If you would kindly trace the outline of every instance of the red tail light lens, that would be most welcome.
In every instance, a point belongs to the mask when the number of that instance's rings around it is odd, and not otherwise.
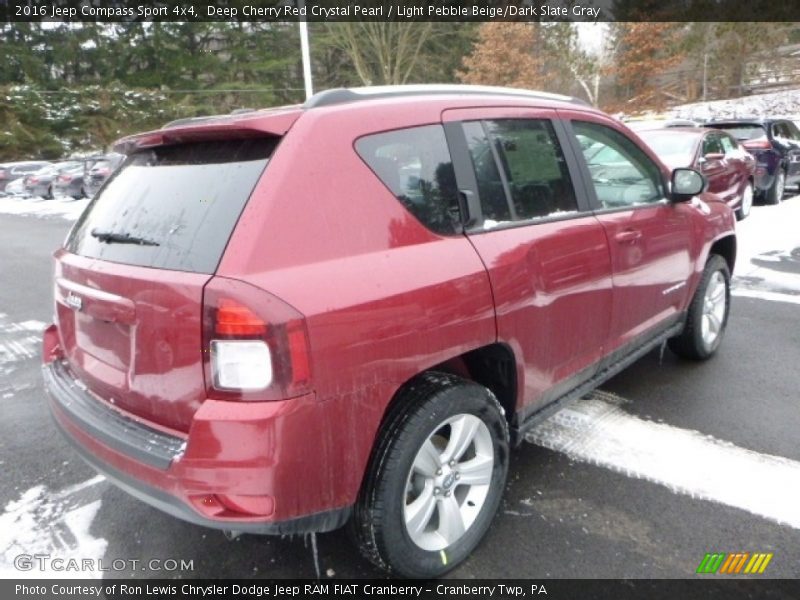
[[[262,336],[266,334],[267,324],[247,307],[234,300],[226,298],[220,298],[214,324],[214,330],[217,335],[226,337],[233,336]]]
[[[289,305],[272,295],[246,283],[221,277],[215,277],[205,286],[203,302],[204,323],[203,344],[207,394],[215,399],[263,401],[285,399],[308,393],[311,388],[311,365],[308,335],[304,316]]]
[[[61,175],[60,177],[59,175],[59,180],[63,182],[70,182],[72,179],[72,177],[68,175]]]

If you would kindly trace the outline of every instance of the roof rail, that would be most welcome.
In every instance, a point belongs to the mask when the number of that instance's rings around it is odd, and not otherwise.
[[[322,91],[309,98],[302,106],[306,109],[330,106],[374,99],[393,98],[426,95],[496,95],[544,100],[552,100],[588,106],[587,102],[578,98],[552,93],[504,87],[465,85],[424,84],[417,85],[377,86],[368,87],[336,88]]]

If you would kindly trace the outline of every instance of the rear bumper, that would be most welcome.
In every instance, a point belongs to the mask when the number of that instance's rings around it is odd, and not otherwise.
[[[169,431],[126,414],[90,393],[73,375],[64,361],[57,358],[44,363],[43,372],[51,412],[60,430],[88,463],[122,489],[152,506],[183,520],[213,528],[251,533],[280,534],[330,531],[342,526],[351,515],[351,506],[335,496],[327,482],[311,468],[302,468],[299,463],[304,456],[293,456],[293,448],[299,448],[308,453],[306,420],[314,416],[315,397],[304,397],[281,402],[260,403],[238,403],[207,400],[197,412],[188,435]]]

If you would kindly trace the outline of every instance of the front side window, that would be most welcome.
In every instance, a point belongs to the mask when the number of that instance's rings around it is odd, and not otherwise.
[[[489,228],[505,222],[519,222],[577,212],[577,202],[563,154],[550,122],[546,120],[518,119],[503,119],[478,122],[466,122],[464,127],[478,184],[478,189],[484,217],[484,227]]]
[[[583,153],[598,200],[602,208],[609,209],[632,207],[658,202],[666,196],[660,168],[635,143],[615,129],[599,124],[580,121],[573,121],[573,127]]]
[[[442,125],[428,125],[364,136],[356,142],[356,151],[383,183],[420,222],[432,231],[444,235],[451,235],[460,232],[461,223],[455,174]]]

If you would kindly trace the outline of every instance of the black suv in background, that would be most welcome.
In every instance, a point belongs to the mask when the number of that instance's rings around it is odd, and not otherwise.
[[[781,201],[786,185],[800,185],[800,129],[789,119],[732,119],[723,121],[711,121],[704,124],[705,127],[720,129],[735,137],[756,159],[755,182],[756,195],[770,204],[777,204]]]

